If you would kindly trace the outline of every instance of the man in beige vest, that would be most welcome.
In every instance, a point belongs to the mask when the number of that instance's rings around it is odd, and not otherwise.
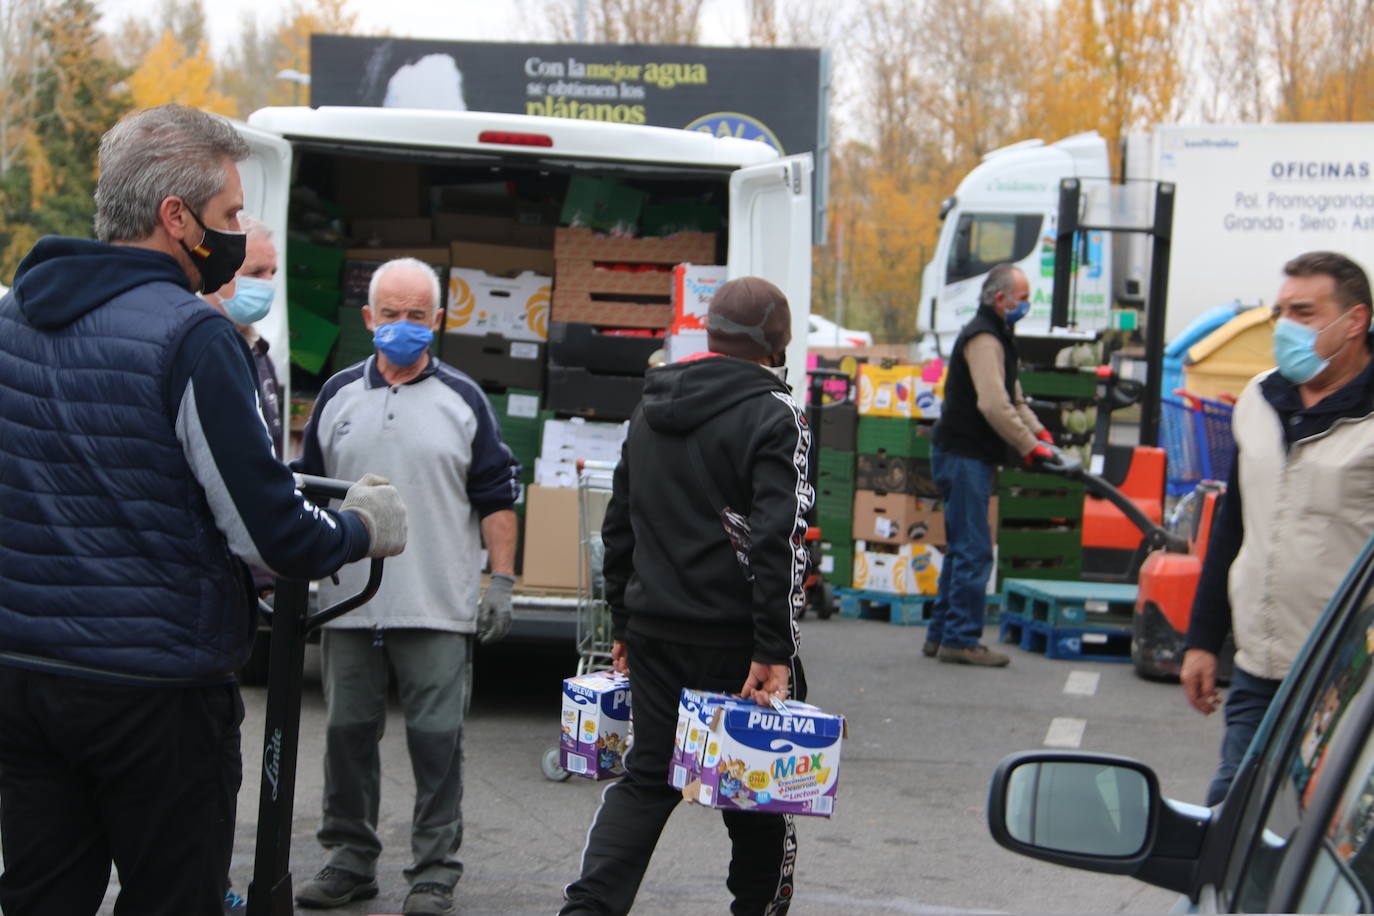
[[[1217,654],[1229,629],[1236,644],[1235,669],[1225,706],[1226,725],[1218,771],[1208,791],[1207,804],[1221,803],[1271,700],[1346,572],[1374,531],[1374,365],[1371,361],[1371,293],[1366,271],[1346,256],[1329,252],[1312,252],[1288,261],[1275,307],[1274,354],[1278,368],[1259,375],[1246,386],[1235,406],[1233,427],[1237,450],[1193,606],[1180,678],[1189,703],[1206,715],[1221,705],[1216,683]]]

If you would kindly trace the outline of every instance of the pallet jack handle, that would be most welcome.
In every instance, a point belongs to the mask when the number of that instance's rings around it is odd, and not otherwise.
[[[1128,572],[1130,580],[1135,581],[1146,558],[1153,551],[1185,554],[1189,552],[1189,545],[1187,540],[1157,524],[1144,513],[1139,507],[1116,487],[1100,476],[1081,469],[1067,476],[1081,480],[1092,494],[1108,500],[1126,516],[1142,533],[1143,537],[1132,558]]]
[[[361,592],[317,613],[308,614],[309,584],[306,580],[278,578],[275,589],[275,607],[271,617],[271,644],[254,870],[248,891],[247,916],[289,916],[294,912],[290,855],[306,637],[328,622],[366,603],[376,594],[382,579],[383,559],[371,559],[368,581]],[[297,474],[297,488],[313,502],[344,498],[352,482]]]

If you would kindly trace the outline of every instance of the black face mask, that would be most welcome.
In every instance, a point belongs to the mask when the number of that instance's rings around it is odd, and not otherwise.
[[[214,292],[232,280],[245,259],[246,251],[246,233],[212,229],[207,227],[189,206],[188,211],[203,230],[203,237],[198,245],[189,248],[183,241],[178,242],[195,263],[201,276],[201,286],[198,292]]]

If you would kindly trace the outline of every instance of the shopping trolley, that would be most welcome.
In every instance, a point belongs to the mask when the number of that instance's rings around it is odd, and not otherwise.
[[[604,550],[601,538],[601,528],[611,496],[615,463],[580,459],[577,463],[579,554],[576,600],[576,641],[578,656],[576,675],[608,668],[612,665],[611,653],[614,642],[610,612],[605,593]],[[547,779],[564,782],[571,774],[559,767],[559,748],[555,746],[546,750],[541,761],[541,769]]]
[[[1166,487],[1168,496],[1189,495],[1202,480],[1226,481],[1235,449],[1231,423],[1233,407],[1229,404],[1177,389],[1173,397],[1161,397],[1161,445],[1166,449],[1168,465]]]
[[[578,675],[594,670],[610,667],[613,642],[609,609],[605,596],[605,581],[603,568],[604,550],[600,531],[611,496],[615,463],[585,460],[577,462],[578,471],[579,541],[581,549],[579,565],[576,618],[577,625]]]

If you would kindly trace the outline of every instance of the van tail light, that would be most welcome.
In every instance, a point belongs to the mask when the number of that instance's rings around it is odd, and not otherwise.
[[[509,145],[543,147],[553,147],[553,141],[551,136],[540,134],[504,131],[487,130],[480,133],[478,139],[482,143]]]

